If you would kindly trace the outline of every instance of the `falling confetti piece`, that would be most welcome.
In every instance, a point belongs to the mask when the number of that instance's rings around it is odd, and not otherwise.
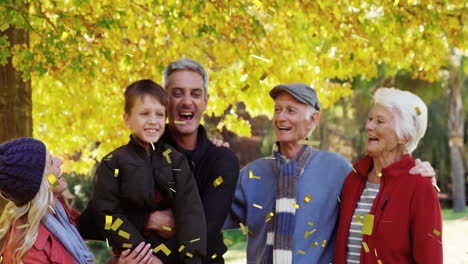
[[[213,181],[213,186],[216,187],[220,185],[221,183],[222,185],[223,179],[220,175],[217,179],[215,179],[214,183]]]
[[[310,231],[309,234],[311,234],[315,233],[317,229],[314,229]]]
[[[171,231],[172,230],[171,227],[166,226],[162,226],[163,231],[164,230]]]
[[[255,207],[261,209],[263,209],[262,206],[255,204],[252,205]]]
[[[337,198],[339,202],[340,204],[341,202],[341,201],[338,195]]]
[[[241,87],[241,91],[244,92],[251,86],[247,84],[242,88]]]
[[[360,224],[360,218],[361,218],[360,214],[356,214],[355,216],[356,220],[356,223],[359,224]]]
[[[415,107],[416,112],[419,117],[421,115],[421,111],[420,111],[419,107]]]
[[[133,57],[133,55],[128,53],[125,54],[128,56]]]
[[[320,141],[303,140],[299,140],[298,143],[299,144],[307,145],[318,146],[320,145]]]
[[[9,24],[2,24],[4,25],[0,26],[0,31],[4,31],[8,29],[9,28]]]
[[[378,176],[380,179],[382,177],[382,173],[378,173],[377,177]]]
[[[377,251],[375,247],[374,250],[376,258],[378,255],[377,256]]]
[[[433,236],[429,233],[426,233],[433,238],[442,245],[442,242],[440,240]]]
[[[253,54],[249,55],[260,60],[264,61],[268,63],[270,62],[270,60],[257,56]]]
[[[315,242],[310,246],[314,247],[318,245],[318,244],[319,243]]]
[[[294,207],[297,209],[300,207],[297,203],[294,203],[293,206]]]
[[[368,42],[369,40],[366,39],[356,35],[352,34],[351,35],[351,36],[357,38]]]
[[[172,151],[171,149],[167,149],[167,150],[163,152],[163,157],[164,155],[168,163],[171,163],[171,159],[170,159],[169,155]]]
[[[249,178],[260,179],[262,178],[258,176],[254,176],[252,170],[249,170]]]
[[[240,223],[241,230],[244,235],[248,234],[247,233],[247,227],[244,226],[243,223]]]
[[[117,230],[123,223],[123,221],[119,218],[118,217],[112,225],[111,228],[113,231],[117,231]]]
[[[171,250],[169,250],[166,245],[162,243],[162,244],[159,245],[153,249],[153,252],[156,253],[160,251],[164,251],[162,252],[167,256],[169,256],[171,254]]]
[[[261,77],[260,76],[260,81],[264,81],[265,79],[268,75],[267,73],[263,73]]]
[[[118,177],[119,171],[119,169],[114,169],[114,177]]]
[[[191,240],[190,243],[196,242],[202,240],[199,238],[198,238]]]
[[[382,264],[382,261],[381,260],[377,260],[377,262],[378,264]]]
[[[118,233],[118,235],[124,238],[129,239],[130,235],[130,234],[122,230],[119,230]]]
[[[374,215],[370,214],[365,214],[364,217],[363,221],[362,234],[367,235],[371,235],[372,233],[373,226],[374,222]]]
[[[213,259],[215,259],[217,256],[217,254],[214,254],[210,257]]]
[[[132,248],[132,244],[128,243],[125,243],[121,246],[124,248]]]
[[[114,156],[111,154],[108,155],[108,156],[104,158],[104,159],[108,161],[109,160]]]
[[[441,233],[439,233],[441,232],[436,229],[434,229],[433,232],[435,235],[440,236]]]
[[[274,215],[273,211],[272,213],[271,211],[269,214],[268,213],[266,217],[273,217]]]
[[[193,257],[193,254],[187,252],[186,255],[187,256],[191,258]]]
[[[369,250],[368,246],[366,242],[362,242],[362,246],[363,246],[365,252],[368,253],[369,251]]]
[[[153,143],[151,142],[150,142],[153,152],[155,149],[155,147]]]
[[[326,245],[326,240],[323,240],[322,245],[322,247],[325,247]]]
[[[357,173],[356,169],[353,167],[352,166],[352,170],[356,173]]]
[[[175,193],[177,192],[172,188],[169,189]]]
[[[178,250],[180,252],[182,252],[185,247],[184,245],[181,245]]]
[[[393,5],[396,6],[398,5],[399,1],[400,0],[395,0]]]
[[[298,253],[303,254],[305,254],[305,252],[301,250],[299,250]]]
[[[106,243],[107,247],[110,247],[108,239],[106,237]]]
[[[28,224],[25,224],[18,226],[17,229],[21,229],[31,226]]]
[[[268,218],[264,221],[266,222],[269,222],[272,218]]]
[[[173,171],[181,171],[181,169],[173,169]]]
[[[224,242],[229,245],[232,245],[234,243],[232,241],[228,239],[224,239]]]
[[[47,173],[47,178],[51,186],[49,188],[49,192],[58,185],[59,185],[59,184],[54,174],[50,173],[48,175]]]
[[[311,222],[306,223],[311,226],[315,225]]]
[[[437,184],[434,184],[434,186],[439,193],[441,191],[439,187],[438,188]]]
[[[104,229],[106,230],[110,230],[112,223],[112,216],[110,216],[106,215],[105,218],[105,225]]]
[[[174,123],[177,124],[187,124],[187,122],[186,121],[174,120]]]
[[[309,202],[312,198],[312,196],[313,195],[309,194],[304,198],[304,202],[306,203],[310,203]]]

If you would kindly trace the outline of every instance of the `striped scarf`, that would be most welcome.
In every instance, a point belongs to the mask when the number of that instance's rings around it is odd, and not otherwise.
[[[269,221],[267,237],[267,243],[266,255],[264,258],[264,264],[277,264],[292,263],[292,256],[293,236],[295,221],[296,187],[299,175],[301,176],[312,155],[312,147],[304,145],[299,152],[296,159],[289,161],[282,156],[277,150],[272,151],[276,161],[274,165],[274,169],[276,181],[276,200],[274,212],[274,217]]]

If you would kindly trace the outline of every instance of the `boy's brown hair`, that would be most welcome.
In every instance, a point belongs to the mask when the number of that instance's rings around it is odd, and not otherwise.
[[[149,79],[140,80],[133,83],[128,86],[124,94],[125,99],[125,103],[124,110],[125,108],[125,113],[130,114],[131,109],[134,105],[135,99],[139,97],[142,98],[145,96],[150,96],[158,101],[162,106],[167,107],[168,102],[168,98],[166,93],[164,89],[158,84]]]

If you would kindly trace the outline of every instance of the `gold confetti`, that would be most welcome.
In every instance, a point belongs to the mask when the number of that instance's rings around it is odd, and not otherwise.
[[[267,73],[263,73],[261,77],[260,76],[260,81],[264,81],[265,79],[268,75]]]
[[[305,254],[305,252],[301,250],[299,250],[298,253],[303,254]]]
[[[232,241],[228,239],[224,239],[224,242],[229,245],[232,245],[234,243]]]
[[[253,54],[249,55],[257,59],[264,61],[268,63],[270,62],[270,60],[257,56]]]
[[[376,175],[380,178],[382,177],[382,173],[380,172]]]
[[[272,218],[268,218],[264,221],[266,222],[269,222]]]
[[[242,88],[241,87],[241,91],[244,92],[251,86],[247,84]]]
[[[168,163],[171,163],[171,159],[170,159],[169,155],[172,151],[171,149],[167,149],[167,150],[163,152],[163,156],[165,156],[165,159],[166,157]]]
[[[434,184],[434,186],[439,193],[441,191],[439,187],[438,188],[437,184]]]
[[[171,227],[166,226],[162,226],[163,231],[164,230],[171,231],[172,230]]]
[[[28,224],[25,224],[18,226],[17,229],[21,229],[31,226]]]
[[[181,245],[178,250],[180,252],[182,252],[185,247],[184,245]]]
[[[110,160],[113,156],[114,155],[110,154],[108,156],[103,159],[105,160]]]
[[[255,207],[261,209],[263,209],[262,206],[255,204],[252,205]]]
[[[355,216],[356,220],[356,223],[359,224],[360,224],[360,218],[361,218],[360,214],[356,214]]]
[[[174,120],[174,123],[177,124],[187,124],[187,122],[186,121]]]
[[[218,178],[217,177],[213,183],[213,186],[216,187],[220,185],[221,183],[222,185],[223,179],[220,175]]]
[[[435,235],[440,236],[441,233],[439,233],[441,232],[436,229],[434,229],[433,232]]]
[[[319,243],[315,242],[310,246],[314,247],[318,245],[318,244]]]
[[[293,206],[294,207],[297,209],[300,207],[297,203],[294,203]]]
[[[117,218],[113,224],[112,223],[111,229],[115,231],[117,231],[117,230],[123,223],[123,221],[119,218]]]
[[[47,178],[50,184],[49,191],[49,192],[53,190],[54,187],[55,189],[55,186],[59,185],[59,184],[54,174],[50,173],[48,175],[47,173]]]
[[[366,242],[363,241],[362,244],[363,247],[365,252],[368,253],[370,251]]]
[[[249,170],[249,178],[260,179],[262,178],[258,176],[254,176],[252,170]]]
[[[420,107],[415,107],[415,110],[418,116],[422,115],[421,114],[421,112],[419,108]]]
[[[122,248],[132,248],[132,244],[128,243],[124,243],[122,246]]]
[[[306,223],[311,226],[315,225],[311,222]]]
[[[164,251],[162,252],[167,256],[169,256],[171,253],[171,249],[170,251],[168,247],[167,249],[167,245],[166,247],[163,243],[159,245],[153,249],[153,252],[156,253],[160,251]]]
[[[399,1],[400,0],[395,0],[393,5],[396,6],[398,5]]]
[[[268,213],[266,217],[273,217],[274,215],[273,211],[272,213],[271,211],[269,214]]]
[[[326,240],[323,240],[322,245],[322,247],[325,247],[326,245]]]
[[[114,177],[118,177],[119,171],[119,169],[114,169]]]
[[[155,151],[155,147],[153,143],[151,141],[150,143],[153,151],[154,149]],[[169,153],[170,153],[170,152],[169,151]]]
[[[364,217],[363,221],[362,234],[367,235],[371,235],[372,233],[373,226],[374,222],[374,215],[370,214],[365,214]]]
[[[124,238],[129,239],[130,235],[130,234],[122,230],[119,230],[118,233],[118,235]]]
[[[108,239],[106,237],[106,243],[107,247],[110,247]]]
[[[244,226],[243,223],[240,223],[241,230],[244,235],[248,234],[247,233],[247,227]]]
[[[309,234],[314,234],[312,233],[316,232],[316,229],[314,229],[310,231]]]
[[[359,36],[352,34],[351,35],[351,36],[357,38],[368,42],[368,40]]]
[[[191,258],[193,257],[193,254],[187,252],[186,255],[187,256]]]
[[[210,257],[213,259],[215,259],[217,256],[217,254],[214,254]]]
[[[199,238],[198,238],[191,240],[190,243],[196,242],[202,240]]]
[[[299,140],[298,143],[299,144],[307,145],[318,146],[320,145],[320,141],[303,140]]]
[[[309,202],[312,198],[312,196],[313,195],[309,194],[304,198],[304,202],[306,203],[310,203]]]
[[[381,260],[377,260],[377,262],[378,264],[382,264],[382,261]]]
[[[106,230],[110,230],[112,223],[112,216],[106,215],[105,218],[105,225],[104,229]]]

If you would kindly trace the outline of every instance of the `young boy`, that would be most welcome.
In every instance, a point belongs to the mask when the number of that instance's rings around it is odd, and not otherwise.
[[[190,168],[184,156],[169,146],[157,141],[164,132],[166,116],[167,95],[162,87],[150,80],[140,80],[128,86],[125,92],[125,107],[124,120],[127,127],[132,131],[129,143],[116,149],[107,155],[98,166],[95,177],[93,195],[88,207],[83,213],[80,223],[80,228],[83,235],[89,238],[107,240],[114,249],[119,252],[127,248],[134,248],[143,241],[153,244],[155,251],[161,250],[166,254],[178,254],[184,263],[201,263],[201,257],[205,255],[206,247],[206,229],[204,212],[195,181],[192,176]],[[175,213],[177,245],[178,251],[169,252],[164,244],[158,244],[154,241],[165,241],[153,231],[145,229],[148,214],[156,210],[163,210],[171,207]],[[97,228],[98,234],[88,235],[94,232],[92,228]]]

